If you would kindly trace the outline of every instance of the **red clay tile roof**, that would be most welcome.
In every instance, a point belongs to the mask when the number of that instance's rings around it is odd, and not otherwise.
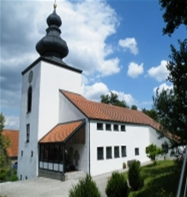
[[[83,122],[84,121],[75,121],[77,122],[73,122],[64,124],[59,124],[55,127],[47,134],[40,140],[40,143],[46,143],[51,142],[49,143],[58,142],[62,142],[76,130]]]
[[[8,137],[10,141],[10,145],[7,149],[7,153],[9,157],[17,157],[18,155],[18,147],[19,135],[19,131],[15,130],[4,129],[2,133],[4,136]]]
[[[91,119],[95,119],[108,121],[112,121],[128,123],[139,124],[145,125],[149,125],[157,130],[159,130],[160,124],[155,121],[151,118],[142,112],[137,110],[133,110],[126,108],[96,102],[92,101],[89,101],[79,94],[74,93],[62,90],[61,91],[62,95],[63,94],[87,117]]]

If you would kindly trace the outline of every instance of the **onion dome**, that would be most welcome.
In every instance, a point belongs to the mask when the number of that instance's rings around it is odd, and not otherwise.
[[[48,16],[47,21],[48,27],[46,30],[47,33],[46,36],[41,39],[36,45],[36,49],[40,56],[53,57],[53,56],[58,58],[62,59],[67,56],[69,51],[66,42],[60,37],[61,31],[59,27],[60,27],[62,23],[61,19],[56,13],[56,5],[54,5],[54,9],[53,13]]]

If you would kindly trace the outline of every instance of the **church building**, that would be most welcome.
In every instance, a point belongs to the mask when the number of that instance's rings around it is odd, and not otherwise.
[[[66,175],[71,172],[80,172],[84,174],[88,173],[93,176],[122,169],[125,163],[131,160],[139,160],[141,163],[150,161],[145,152],[145,148],[152,143],[160,146],[168,138],[158,139],[157,131],[159,130],[160,125],[152,119],[140,111],[95,102],[85,99],[81,94],[81,78],[82,70],[73,67],[66,64],[62,59],[68,55],[68,47],[66,43],[60,36],[61,32],[60,27],[62,23],[60,18],[56,12],[56,6],[54,6],[54,12],[48,16],[47,21],[48,26],[46,36],[41,39],[36,45],[36,49],[40,57],[25,69],[22,73],[22,90],[21,101],[20,124],[18,167],[18,176],[20,180],[34,178],[40,176],[64,180]]]

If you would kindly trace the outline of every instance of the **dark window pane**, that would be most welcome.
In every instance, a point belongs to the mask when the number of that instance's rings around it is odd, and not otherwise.
[[[104,158],[103,155],[103,147],[98,147],[97,150],[97,158],[98,160],[102,160]]]
[[[110,132],[111,128],[111,124],[106,124],[106,130],[109,130]]]
[[[112,148],[110,147],[106,147],[106,158],[108,159],[112,158]]]
[[[121,125],[121,131],[125,131],[125,125]]]
[[[119,131],[118,126],[117,124],[114,124],[114,131]]]
[[[32,87],[30,86],[28,90],[27,97],[27,112],[31,112],[32,104]]]
[[[97,130],[103,130],[103,124],[101,123],[97,123]]]
[[[135,148],[135,155],[139,155],[139,148]]]
[[[121,146],[121,156],[123,157],[127,156],[126,153],[126,146]]]
[[[119,148],[120,147],[116,146],[114,148],[114,157],[117,158],[119,157]]]

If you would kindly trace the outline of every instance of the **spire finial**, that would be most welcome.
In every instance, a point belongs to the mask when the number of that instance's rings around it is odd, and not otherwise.
[[[57,6],[56,1],[56,0],[54,2],[54,8],[55,10]]]

